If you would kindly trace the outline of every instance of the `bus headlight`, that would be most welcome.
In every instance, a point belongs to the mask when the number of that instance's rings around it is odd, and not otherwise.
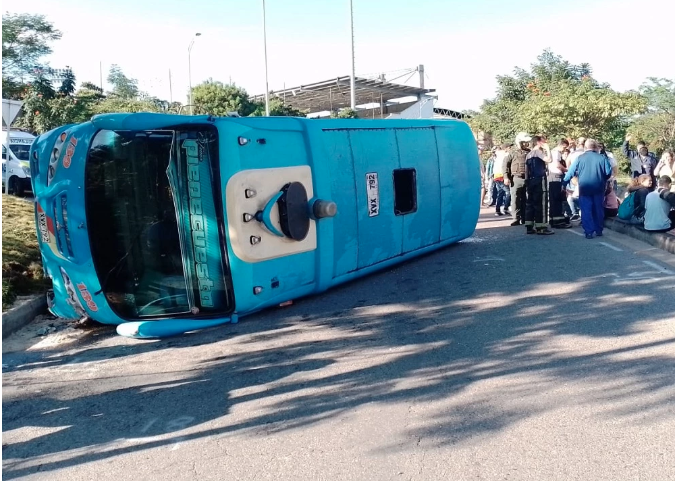
[[[23,166],[25,167],[22,167],[24,173],[26,177],[31,177],[31,172],[30,167],[29,167]]]

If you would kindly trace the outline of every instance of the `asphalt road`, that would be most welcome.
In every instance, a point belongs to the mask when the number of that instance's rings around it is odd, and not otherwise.
[[[117,337],[110,328],[89,332],[79,344],[3,354],[3,479],[62,480],[111,480],[358,479],[675,480],[675,257],[610,231],[601,239],[585,240],[577,229],[557,232],[554,236],[529,236],[486,211],[474,236],[465,242],[286,308],[273,309],[231,325],[163,341],[138,341]]]

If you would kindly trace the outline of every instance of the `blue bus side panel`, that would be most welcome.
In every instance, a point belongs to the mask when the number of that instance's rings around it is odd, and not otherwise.
[[[430,128],[416,128],[412,129],[397,129],[396,133],[401,169],[414,168],[416,172],[417,211],[402,216],[404,225],[403,234],[403,254],[429,245],[438,243],[440,238],[441,210],[440,184],[438,168],[438,159],[434,131]]]
[[[262,123],[252,123],[248,119],[241,123],[222,120],[218,125],[221,135],[222,190],[225,194],[227,182],[230,176],[241,170],[254,169],[262,169],[306,165],[309,157],[305,135],[300,123],[281,118],[275,119],[270,118],[265,129],[256,128]],[[233,276],[237,312],[242,313],[258,309],[262,305],[271,304],[288,299],[289,293],[295,292],[303,286],[312,285],[315,281],[317,257],[313,251],[255,263],[249,263],[239,259],[228,244],[228,254]],[[249,139],[249,143],[240,147],[237,141],[238,135]],[[253,289],[258,286],[263,288],[259,294],[255,295]],[[302,291],[311,293],[311,287]],[[262,236],[275,236],[268,233]],[[280,182],[279,189],[284,186]]]
[[[354,193],[355,185],[354,167],[348,130],[327,130],[322,132],[327,158],[325,162],[329,171],[331,180],[331,200],[337,203],[338,209],[337,215],[333,219],[334,246],[333,275],[338,276],[356,270],[357,266],[358,252],[357,201]],[[322,165],[320,172],[318,165],[315,169],[315,175],[325,172]]]
[[[479,213],[480,168],[474,137],[466,124],[462,123],[454,123],[444,127],[436,127],[436,139],[438,148],[442,211],[441,240],[466,238],[472,234],[475,228]]]
[[[398,150],[394,129],[364,129],[349,131],[354,163],[358,225],[358,270],[401,254],[402,245],[403,218],[394,214],[394,199],[393,170],[399,168]],[[377,173],[379,188],[379,214],[370,216],[370,201],[368,197],[366,177],[368,173]],[[342,228],[336,225],[336,229]]]

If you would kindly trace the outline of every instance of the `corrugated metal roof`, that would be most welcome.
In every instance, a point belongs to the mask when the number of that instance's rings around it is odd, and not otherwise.
[[[330,80],[288,88],[270,93],[270,98],[277,97],[284,99],[285,103],[294,108],[311,113],[350,107],[351,103],[350,90],[350,76],[343,76]],[[357,105],[385,102],[406,97],[418,97],[435,91],[435,89],[427,89],[388,82],[377,79],[370,79],[355,77],[355,96]],[[264,94],[253,96],[255,101],[264,101]]]

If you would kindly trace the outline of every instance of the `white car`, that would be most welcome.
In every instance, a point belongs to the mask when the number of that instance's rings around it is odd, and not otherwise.
[[[32,191],[29,157],[31,146],[36,137],[29,133],[13,129],[9,131],[3,128],[2,135],[2,178],[3,190],[11,194],[18,196],[23,196],[26,191]]]

